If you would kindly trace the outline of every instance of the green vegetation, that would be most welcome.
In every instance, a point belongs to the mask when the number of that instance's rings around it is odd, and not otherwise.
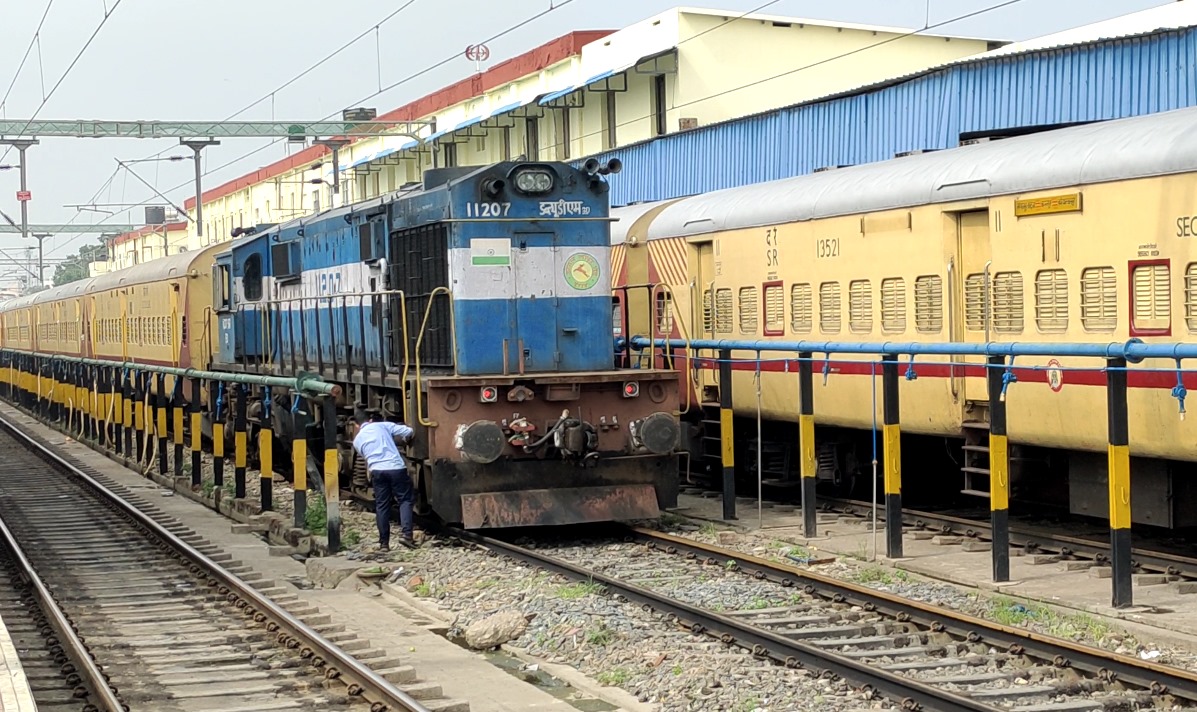
[[[318,492],[308,489],[307,508],[305,514],[305,527],[310,533],[318,535],[323,535],[327,533],[327,517],[326,504],[324,499]]]
[[[1044,605],[1028,602],[1024,603],[1008,597],[999,596],[986,601],[988,608],[985,614],[986,618],[1000,624],[1019,627],[1037,626],[1052,636],[1072,639],[1089,638],[1095,640],[1102,640],[1114,634],[1115,630],[1106,622],[1084,613],[1072,614],[1061,614]],[[1128,634],[1119,637],[1130,638]]]
[[[614,631],[606,626],[605,622],[600,621],[597,627],[587,631],[585,639],[588,644],[600,646],[604,646],[611,642],[614,638]]]
[[[624,668],[615,668],[615,669],[599,673],[597,677],[598,682],[606,686],[620,686],[626,683],[631,677],[630,672]]]
[[[858,583],[866,584],[875,583],[883,585],[891,585],[897,582],[905,582],[909,580],[909,575],[906,571],[898,569],[890,569],[875,565],[859,568],[852,574],[851,579]]]
[[[355,529],[347,529],[343,532],[342,541],[343,545],[351,547],[359,544],[361,540],[361,533]]]
[[[557,591],[557,597],[568,600],[577,599],[590,595],[599,593],[603,588],[601,584],[591,581],[574,583],[562,586]]]

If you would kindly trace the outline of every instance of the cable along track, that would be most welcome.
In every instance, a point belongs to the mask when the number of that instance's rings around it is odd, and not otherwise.
[[[1014,628],[1002,626],[736,552],[649,530],[628,530],[624,544],[539,543],[535,549],[455,529],[451,534],[503,555],[580,580],[603,584],[608,592],[653,609],[697,635],[713,636],[781,664],[842,678],[856,685],[866,698],[886,697],[905,709],[1037,712],[1068,712],[1197,709],[1197,675]],[[760,584],[771,584],[786,605],[717,611],[701,596],[703,577],[714,569],[743,572]]]
[[[24,433],[0,417],[0,517],[47,591],[52,594],[109,684],[109,702],[93,699],[89,708],[81,701],[74,709],[233,712],[344,709],[429,711],[216,563]]]

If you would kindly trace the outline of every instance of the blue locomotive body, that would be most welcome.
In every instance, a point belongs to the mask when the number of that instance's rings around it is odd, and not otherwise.
[[[409,455],[424,504],[446,520],[477,528],[653,517],[676,502],[677,372],[613,368],[608,187],[597,165],[581,170],[562,163],[510,163],[428,171],[423,186],[256,231],[217,257],[218,368],[289,375],[310,372],[344,385],[342,485],[360,497],[370,498],[369,475],[348,444],[354,429],[350,416],[363,408],[408,421],[419,433]],[[298,432],[302,415],[280,407],[270,413],[277,433]]]

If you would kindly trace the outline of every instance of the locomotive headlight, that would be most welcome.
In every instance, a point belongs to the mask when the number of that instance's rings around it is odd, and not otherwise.
[[[516,172],[514,176],[514,182],[517,189],[524,193],[544,193],[550,191],[553,186],[553,177],[550,171],[543,169],[523,169]]]

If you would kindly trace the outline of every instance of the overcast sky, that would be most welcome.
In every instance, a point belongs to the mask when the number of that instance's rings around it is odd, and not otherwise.
[[[314,120],[362,104],[384,112],[473,73],[473,63],[460,56],[466,45],[484,40],[549,9],[548,0],[0,0],[0,90],[8,94],[2,114],[11,119],[29,119],[57,83],[59,87],[40,108],[39,119],[218,120],[236,116],[246,120]],[[918,28],[998,5],[1007,5],[934,30],[938,32],[1018,41],[1163,4],[1165,0],[837,0],[693,0],[555,0],[556,9],[489,43],[494,64],[575,29],[618,29],[681,3],[744,12],[762,7],[770,14]],[[96,202],[139,202],[154,194],[115,162],[154,156],[191,155],[175,141],[49,138],[29,151],[30,223],[142,222],[142,208],[111,217],[64,208],[66,204]],[[273,146],[219,169],[264,144],[250,139],[225,139],[223,145],[205,151],[208,188],[281,158],[285,148]],[[180,205],[192,192],[192,163],[143,162],[131,168]],[[0,209],[19,221],[17,170],[0,171]],[[368,30],[367,36],[271,98],[271,93],[337,48]],[[73,253],[85,237],[60,236],[48,242],[47,257]],[[454,55],[453,61],[379,95],[376,91]],[[49,10],[39,37],[19,74],[17,70],[49,2]],[[73,69],[66,71],[108,12],[108,18]],[[22,247],[20,236],[0,235],[0,248]],[[17,163],[14,150],[0,164]]]

